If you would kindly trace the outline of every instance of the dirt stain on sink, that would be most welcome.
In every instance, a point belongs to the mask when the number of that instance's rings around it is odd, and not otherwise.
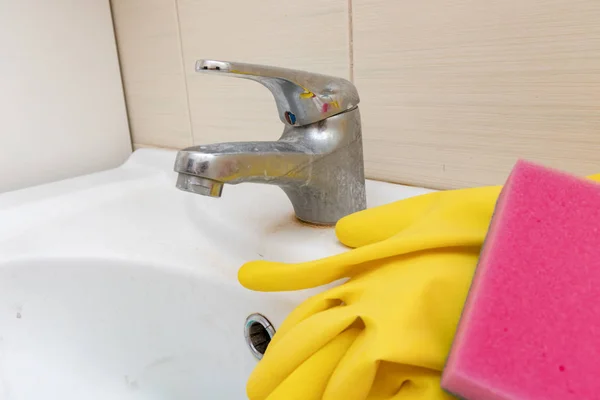
[[[334,227],[334,225],[318,225],[309,223],[298,219],[294,213],[291,213],[277,222],[267,226],[265,229],[265,234],[274,234],[287,231],[299,227],[305,229],[324,229],[322,230],[330,229]]]
[[[136,380],[132,380],[128,375],[125,375],[124,378],[127,387],[133,390],[138,390],[139,388],[139,386]]]

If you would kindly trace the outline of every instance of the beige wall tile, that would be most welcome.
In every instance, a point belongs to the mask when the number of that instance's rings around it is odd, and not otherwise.
[[[279,120],[274,101],[269,91],[258,83],[246,80],[203,75],[194,73],[194,61],[199,58],[209,58],[272,65],[305,70],[349,78],[349,57],[347,0],[318,1],[314,0],[295,1],[265,0],[258,2],[241,1],[229,2],[194,0],[178,0],[185,71],[187,76],[194,140],[196,144],[227,141],[278,140],[284,126]]]
[[[121,65],[133,142],[143,144],[178,148],[192,145],[192,140],[185,81],[181,52],[176,0],[111,0]]]
[[[49,182],[117,167],[131,154],[131,146],[125,104],[109,4],[106,0],[54,0],[50,2],[34,0],[0,1],[0,193]]]
[[[353,0],[355,82],[360,92],[367,173],[370,177],[399,182],[442,188],[502,183],[517,158],[527,158],[579,174],[600,173],[600,3],[596,0],[514,0],[504,1],[448,0],[419,1]]]

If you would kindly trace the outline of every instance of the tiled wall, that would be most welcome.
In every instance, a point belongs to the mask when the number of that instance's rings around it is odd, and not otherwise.
[[[113,10],[134,145],[179,148],[195,144],[241,140],[277,140],[282,129],[271,94],[256,82],[195,74],[192,66],[198,57],[276,65],[340,76],[352,80],[360,91],[367,176],[372,178],[439,188],[501,183],[517,158],[527,158],[582,175],[600,171],[600,3],[596,0],[337,0],[321,1],[263,0],[259,2],[190,0],[112,0]]]

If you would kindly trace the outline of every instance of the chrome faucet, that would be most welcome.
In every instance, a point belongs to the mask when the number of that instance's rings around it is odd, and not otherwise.
[[[359,97],[355,86],[345,79],[282,68],[233,62],[209,60],[198,60],[195,67],[196,71],[255,80],[271,91],[275,99],[280,119],[285,124],[282,136],[277,141],[265,142],[234,142],[189,147],[178,152],[174,170],[179,173],[176,186],[180,189],[207,196],[220,197],[224,183],[235,184],[245,182],[275,184],[281,187],[289,198],[299,219],[311,223],[325,225],[335,224],[339,218],[366,208],[364,169],[360,115],[358,107]]]

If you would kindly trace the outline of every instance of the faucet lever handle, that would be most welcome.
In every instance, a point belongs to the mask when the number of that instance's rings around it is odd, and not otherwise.
[[[295,126],[300,126],[314,123],[356,107],[359,102],[359,97],[356,87],[346,79],[291,69],[269,66],[234,62],[211,60],[197,60],[195,68],[197,72],[217,73],[230,76],[254,80],[260,83],[271,91],[275,99],[281,121],[288,125]]]

